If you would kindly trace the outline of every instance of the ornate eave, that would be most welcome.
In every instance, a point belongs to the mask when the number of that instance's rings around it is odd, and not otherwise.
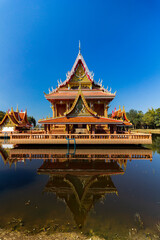
[[[45,95],[45,97],[48,101],[59,100],[59,99],[61,100],[75,99],[78,92],[78,90],[74,90],[72,89],[70,90],[66,89],[64,90],[60,89],[56,92],[53,92],[47,95]],[[110,100],[110,101],[114,99],[116,95],[109,92],[106,92],[102,90],[90,89],[83,89],[83,94],[86,100],[87,99],[105,99]]]

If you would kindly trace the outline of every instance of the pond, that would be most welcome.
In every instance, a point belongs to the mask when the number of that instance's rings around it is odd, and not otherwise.
[[[95,234],[110,240],[112,235],[122,237],[116,239],[123,239],[127,236],[133,236],[135,232],[140,231],[151,234],[159,234],[157,224],[160,230],[160,156],[160,136],[157,135],[153,137],[153,142],[152,146],[129,146],[123,147],[117,146],[90,148],[81,147],[75,150],[51,146],[46,147],[42,146],[24,146],[7,149],[0,147],[0,227],[21,231],[26,231],[31,234],[46,230],[48,234],[55,232],[82,232],[89,236]]]

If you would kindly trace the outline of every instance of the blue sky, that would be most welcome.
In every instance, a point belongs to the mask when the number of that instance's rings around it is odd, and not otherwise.
[[[44,97],[43,91],[47,93],[50,86],[56,87],[57,83],[57,79],[65,80],[66,74],[72,67],[78,53],[78,41],[81,40],[81,44],[82,54],[90,71],[93,71],[95,80],[103,79],[103,83],[105,87],[110,86],[113,92],[117,90],[117,95],[111,104],[111,110],[120,105],[125,105],[126,110],[133,108],[138,110],[147,111],[147,109],[152,107],[156,108],[160,107],[160,0],[97,0],[26,0],[0,0],[0,110],[6,111],[13,106],[19,105],[19,109],[28,109],[28,115],[33,115],[37,120],[51,114],[50,104]]]

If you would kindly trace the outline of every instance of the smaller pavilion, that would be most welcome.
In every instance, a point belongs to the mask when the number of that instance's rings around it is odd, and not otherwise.
[[[12,107],[11,110],[6,112],[5,116],[4,117],[0,123],[0,131],[5,132],[20,132],[28,130],[33,126],[28,122],[27,117],[27,110],[19,112],[18,108],[18,106],[16,111],[14,111]]]

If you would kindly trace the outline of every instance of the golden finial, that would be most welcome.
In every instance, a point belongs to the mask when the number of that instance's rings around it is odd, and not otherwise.
[[[119,110],[121,110],[120,104],[119,106]]]
[[[11,112],[13,112],[13,107],[11,107]]]
[[[19,112],[18,105],[17,103],[17,107],[16,112]]]
[[[125,107],[123,105],[123,111],[125,111]]]
[[[79,54],[81,54],[81,44],[79,39]]]

